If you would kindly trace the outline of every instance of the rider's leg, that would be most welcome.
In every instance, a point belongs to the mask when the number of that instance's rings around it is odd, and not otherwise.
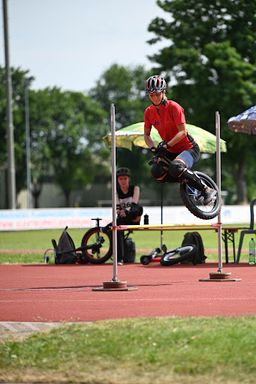
[[[191,155],[188,151],[184,151],[174,160],[170,163],[169,170],[170,175],[176,179],[181,182],[187,180],[190,185],[197,189],[201,192],[204,199],[204,204],[208,204],[216,195],[216,191],[207,186],[197,175],[197,174],[189,169],[193,164],[193,159]]]
[[[165,179],[168,173],[168,167],[166,164],[165,168],[162,163],[162,162],[157,161],[159,162],[154,162],[152,166],[151,167],[151,174],[156,181],[161,182],[165,182]]]
[[[170,175],[169,171],[169,167],[170,161],[167,161],[159,158],[157,162],[153,163],[153,164],[151,168],[151,173],[155,180],[160,183],[171,182],[176,182],[177,180]]]

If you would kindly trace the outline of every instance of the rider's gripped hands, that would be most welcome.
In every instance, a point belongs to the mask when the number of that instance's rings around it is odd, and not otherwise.
[[[166,156],[168,153],[168,149],[167,151],[168,145],[166,141],[161,141],[158,145],[155,151],[155,155],[162,156]]]
[[[160,154],[162,152],[166,151],[168,147],[168,143],[164,140],[160,142],[157,146],[158,147],[152,146],[150,149],[150,151],[154,154]]]
[[[168,143],[164,140],[160,142],[157,147],[158,151],[160,148],[163,148],[167,149],[168,147]]]

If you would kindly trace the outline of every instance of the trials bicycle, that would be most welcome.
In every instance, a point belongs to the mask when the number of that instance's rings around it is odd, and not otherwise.
[[[189,180],[185,180],[180,183],[180,195],[183,202],[185,206],[192,214],[201,219],[205,220],[209,220],[215,217],[219,214],[221,207],[221,197],[220,192],[216,184],[211,177],[202,172],[194,171],[194,172],[209,188],[213,189],[216,193],[214,197],[208,204],[204,204],[202,192],[197,189],[189,184]],[[170,160],[162,154],[158,154],[157,151],[153,158],[149,162],[150,166],[151,165],[159,160],[164,160],[165,163],[170,163]],[[174,180],[169,183],[178,182]]]

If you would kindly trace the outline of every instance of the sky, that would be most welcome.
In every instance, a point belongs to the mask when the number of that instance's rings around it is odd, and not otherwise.
[[[69,90],[86,92],[93,87],[105,71],[113,64],[128,66],[144,65],[148,69],[154,64],[148,60],[147,56],[156,53],[161,45],[149,45],[146,41],[155,36],[147,31],[148,26],[153,19],[158,16],[167,18],[165,13],[158,7],[155,0],[8,0],[10,66],[24,70],[29,70],[29,75],[35,78],[32,85],[33,89],[57,86],[64,90]],[[2,0],[1,2],[0,65],[4,67],[4,46]]]

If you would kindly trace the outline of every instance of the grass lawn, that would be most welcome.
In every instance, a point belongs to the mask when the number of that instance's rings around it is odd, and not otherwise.
[[[110,321],[103,321],[85,324],[64,325],[45,334],[39,333],[21,341],[5,341],[0,344],[0,382],[39,383],[83,383],[94,384],[98,383],[111,384],[119,383],[130,384],[144,384],[148,383],[163,384],[180,384],[186,383],[195,384],[212,383],[238,384],[255,383],[256,371],[256,355],[255,351],[256,339],[256,317],[224,318],[172,318],[129,319]]]
[[[51,239],[55,239],[58,240],[62,231],[61,229],[55,229],[51,230],[19,231],[0,232],[0,263],[43,263],[44,261],[43,255],[45,250],[49,248],[52,248]],[[150,231],[150,233],[145,231],[134,231],[132,237],[136,244],[136,261],[139,261],[141,255],[150,253],[154,248],[159,247],[161,242],[160,238],[161,234],[160,231]],[[199,231],[203,239],[204,244],[208,261],[217,261],[217,251],[218,245],[216,232],[211,230],[206,230],[202,231]],[[166,244],[168,249],[171,249],[181,245],[185,231],[163,231],[163,243]],[[80,246],[82,238],[87,229],[68,229],[69,232],[74,241],[76,246]],[[241,255],[241,261],[245,260],[245,256]],[[223,248],[223,260],[224,258],[224,246]],[[230,255],[232,254],[230,249]],[[230,261],[233,261],[231,257]]]

